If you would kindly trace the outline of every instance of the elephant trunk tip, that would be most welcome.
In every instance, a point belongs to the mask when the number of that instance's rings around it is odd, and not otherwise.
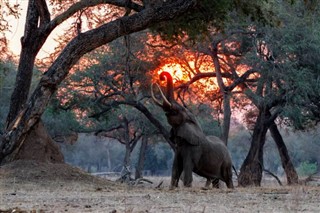
[[[172,76],[169,72],[165,71],[164,71],[160,73],[160,80],[162,81],[166,80],[167,82],[167,98],[170,102],[171,101],[174,99],[173,88],[173,80]]]

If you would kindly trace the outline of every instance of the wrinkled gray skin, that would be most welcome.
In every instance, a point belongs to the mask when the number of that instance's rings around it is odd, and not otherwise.
[[[191,187],[192,183],[192,172],[193,172],[207,179],[206,188],[212,183],[216,187],[219,179],[225,182],[228,188],[233,188],[232,175],[232,163],[230,155],[226,146],[219,138],[212,136],[206,136],[202,130],[194,115],[175,101],[173,97],[173,86],[171,74],[164,72],[159,75],[161,80],[167,80],[167,91],[166,95],[162,95],[163,101],[162,105],[154,96],[152,91],[153,98],[157,104],[161,106],[166,113],[168,123],[172,126],[171,133],[171,138],[176,145],[176,150],[172,169],[171,188],[178,187],[178,183],[182,172],[184,172],[183,181],[184,186]]]

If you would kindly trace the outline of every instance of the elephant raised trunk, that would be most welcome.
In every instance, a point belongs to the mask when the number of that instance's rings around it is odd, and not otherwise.
[[[232,175],[232,164],[230,155],[226,146],[218,137],[207,137],[204,133],[195,116],[187,109],[174,100],[172,76],[167,72],[162,72],[160,75],[160,80],[167,80],[166,97],[163,93],[158,84],[156,84],[162,98],[162,104],[160,100],[156,99],[153,93],[153,83],[151,86],[151,94],[154,101],[165,111],[168,122],[172,127],[171,132],[171,137],[176,145],[176,151],[172,169],[171,188],[177,187],[182,172],[184,172],[183,182],[185,186],[191,186],[192,180],[192,171],[203,177],[207,178],[207,184],[219,179],[225,182],[228,188],[233,188]]]
[[[157,83],[155,84],[161,95],[163,101],[162,102],[156,98],[155,97],[153,92],[153,88],[154,84],[151,85],[151,95],[153,99],[155,102],[156,103],[166,111],[170,111],[172,108],[172,104],[174,101],[173,85],[173,81],[172,77],[169,72],[162,72],[160,75],[160,80],[163,81],[167,81],[166,91],[166,95],[165,96],[160,87]]]
[[[167,92],[166,97],[169,102],[172,102],[174,100],[174,96],[173,89],[174,91],[173,84],[173,79],[170,73],[165,71],[160,74],[160,80],[162,81],[167,80],[167,88],[166,86]]]

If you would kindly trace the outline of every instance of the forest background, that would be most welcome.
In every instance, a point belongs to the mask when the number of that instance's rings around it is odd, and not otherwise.
[[[209,9],[201,12],[200,18],[195,16],[189,19],[184,18],[166,25],[161,22],[150,29],[123,36],[86,54],[73,66],[69,74],[51,98],[42,117],[43,122],[51,136],[61,148],[66,162],[91,172],[112,171],[120,172],[125,167],[139,168],[143,163],[143,168],[153,174],[169,174],[172,160],[173,152],[167,140],[165,131],[169,131],[164,114],[150,99],[149,86],[151,82],[157,82],[160,71],[170,71],[174,77],[177,90],[177,98],[195,114],[202,126],[205,133],[219,136],[227,142],[236,170],[240,169],[255,141],[254,136],[260,112],[270,112],[283,138],[293,165],[300,177],[318,172],[320,143],[319,128],[319,66],[320,24],[316,21],[320,5],[315,1],[259,1],[250,4],[246,2],[239,5],[239,11],[229,8],[227,2],[216,4],[222,6],[213,14]],[[43,75],[72,38],[117,17],[128,15],[126,6],[120,9],[103,5],[93,10],[82,10],[76,13],[70,18],[69,25],[64,34],[57,37],[55,50],[44,58],[36,58],[33,70],[31,93],[43,79]],[[0,130],[4,135],[9,127],[10,103],[18,69],[19,59],[10,52],[6,36],[2,33],[1,44],[0,87]],[[265,143],[261,143],[264,168],[278,175],[285,175],[272,133],[266,133]],[[0,8],[8,15],[19,17],[19,7],[9,2]],[[51,0],[53,14],[58,14],[74,2],[63,4]],[[226,100],[229,100],[231,115],[230,126],[226,133]],[[11,29],[5,15],[1,15],[2,32]],[[221,68],[222,82],[218,80],[217,63]],[[145,112],[151,112],[158,125],[147,116]]]

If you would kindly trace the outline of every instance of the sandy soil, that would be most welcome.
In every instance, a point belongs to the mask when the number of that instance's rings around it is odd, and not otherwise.
[[[203,190],[204,180],[196,177],[193,188],[180,188],[176,190],[169,190],[169,178],[162,178],[152,179],[154,184],[147,183],[136,186],[128,186],[104,179],[91,176],[77,169],[64,164],[45,164],[29,161],[25,162],[20,161],[0,167],[0,212],[30,212],[34,213],[41,212],[109,212],[115,213],[122,212],[188,212],[192,213],[199,212],[269,212],[320,212],[320,186],[309,186],[281,187],[274,184],[265,184],[265,186],[260,188],[237,188],[230,190],[224,187],[220,189]],[[163,183],[159,189],[155,188],[161,180]]]

